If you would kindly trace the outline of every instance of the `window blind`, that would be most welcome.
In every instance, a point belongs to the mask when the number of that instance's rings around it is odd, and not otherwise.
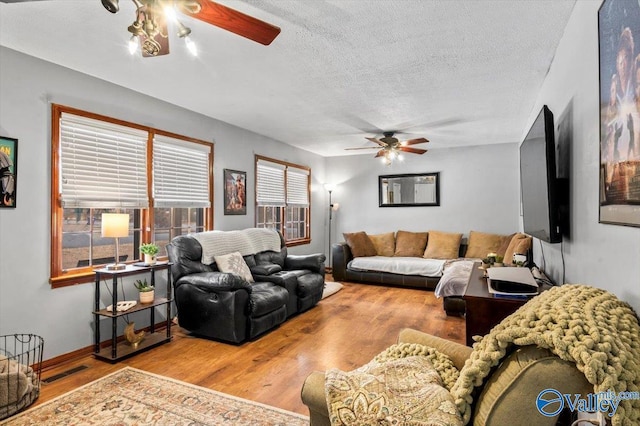
[[[308,182],[309,171],[302,169],[292,167],[288,167],[287,170],[286,180],[287,194],[287,205],[295,207],[308,207],[309,203]]]
[[[147,132],[124,126],[63,112],[60,119],[60,152],[61,172],[60,176],[61,200],[63,208],[148,208],[146,160]]]
[[[285,166],[283,165],[262,160],[258,160],[256,171],[257,175],[256,194],[256,201],[258,206],[276,206],[281,207],[285,206]]]
[[[210,207],[209,155],[211,151],[210,147],[205,145],[159,135],[155,135],[153,146],[153,190],[155,207]]]

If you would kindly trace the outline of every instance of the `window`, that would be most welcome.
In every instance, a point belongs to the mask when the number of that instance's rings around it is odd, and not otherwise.
[[[281,232],[288,246],[293,245],[309,243],[310,239],[310,216],[309,211],[310,201],[310,168],[260,156],[256,156],[256,227],[272,228]]]
[[[101,238],[101,217],[103,213],[119,212],[130,214],[129,235],[119,239],[119,261],[131,262],[139,259],[139,247],[142,242],[154,242],[161,247],[161,255],[167,255],[163,248],[174,236],[210,229],[213,219],[211,204],[212,196],[213,145],[209,143],[114,119],[54,104],[52,110],[52,200],[51,283],[56,287],[92,280],[94,267],[114,262],[115,242],[112,238]]]

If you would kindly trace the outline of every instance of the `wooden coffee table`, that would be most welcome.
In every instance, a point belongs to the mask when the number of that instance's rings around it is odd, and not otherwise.
[[[479,269],[480,263],[476,263],[473,268],[468,285],[463,296],[466,304],[466,344],[471,347],[474,342],[472,337],[476,335],[482,336],[486,334],[503,319],[515,311],[534,296],[524,298],[520,297],[511,297],[497,296],[488,291],[487,279],[483,275],[483,270]],[[538,289],[538,294],[550,287],[541,285]]]

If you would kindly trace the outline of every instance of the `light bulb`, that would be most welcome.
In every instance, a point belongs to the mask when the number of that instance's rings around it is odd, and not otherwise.
[[[176,8],[172,5],[167,5],[164,7],[164,11],[166,18],[170,21],[175,22],[177,21],[177,17],[175,9]]]
[[[128,49],[130,54],[133,55],[138,49],[138,44],[139,46],[138,39],[134,34],[130,39],[128,43]]]
[[[198,56],[197,46],[196,45],[191,39],[189,36],[185,36],[187,37],[184,37],[186,46],[190,53],[194,56]]]

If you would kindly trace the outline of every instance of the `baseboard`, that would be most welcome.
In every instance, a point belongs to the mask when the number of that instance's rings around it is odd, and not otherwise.
[[[93,355],[95,346],[91,345],[65,354],[64,354],[45,360],[41,364],[41,371],[46,371],[57,367],[63,364],[88,356]],[[111,338],[101,342],[99,347],[104,348],[111,345]],[[165,325],[156,324],[155,331],[167,329]],[[117,342],[120,342],[124,340],[124,336],[117,336]],[[148,326],[140,329],[150,333],[150,327]]]

